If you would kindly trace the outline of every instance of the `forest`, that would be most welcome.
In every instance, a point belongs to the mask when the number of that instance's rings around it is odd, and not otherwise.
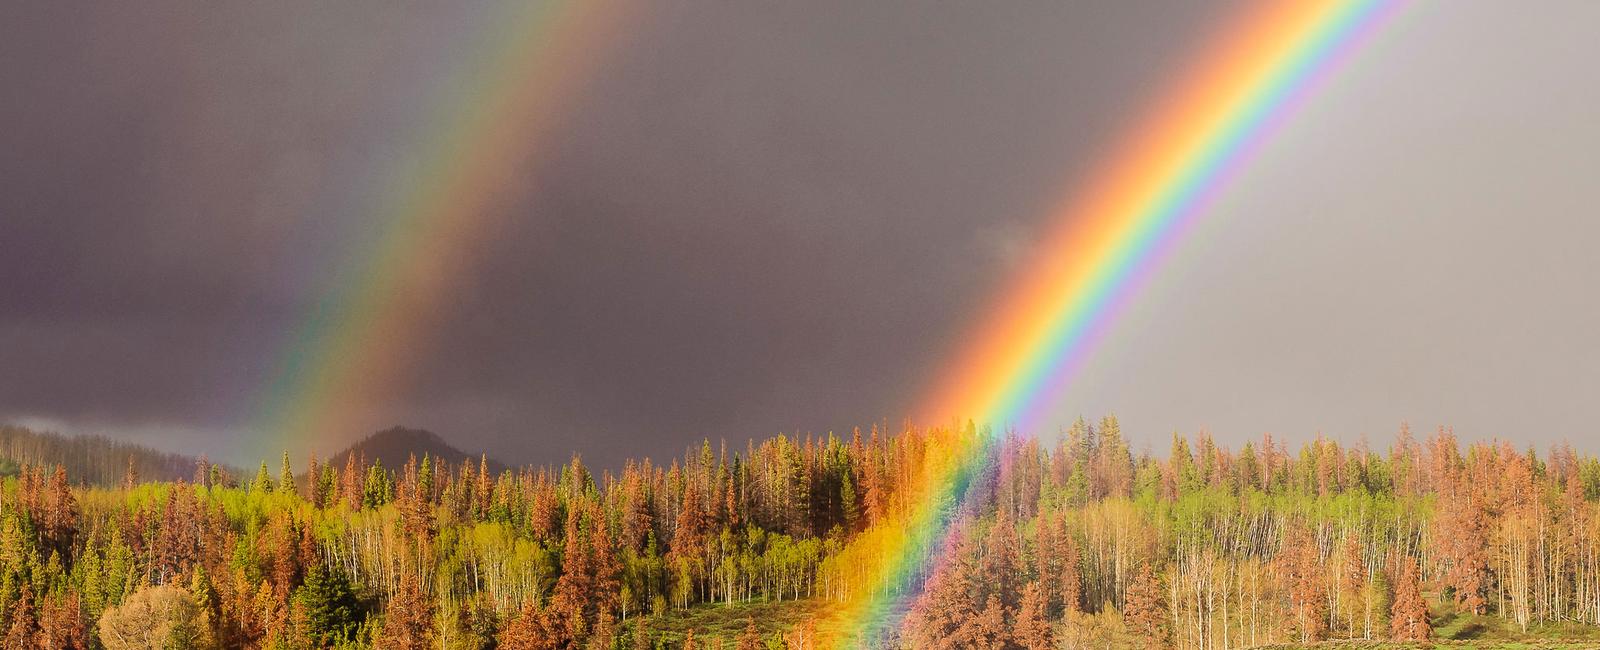
[[[145,476],[171,458],[129,458],[116,481],[106,481],[104,453],[84,468],[30,454],[8,465],[0,495],[0,648],[734,649],[851,647],[1024,649],[1114,647],[1201,650],[1362,642],[1416,642],[1497,633],[1594,645],[1600,623],[1600,461],[1563,443],[1542,452],[1496,441],[1461,445],[1448,427],[1419,438],[1403,425],[1382,447],[1317,438],[1293,449],[1269,435],[1230,450],[1206,434],[1172,437],[1165,455],[1133,451],[1115,416],[1046,437],[996,436],[970,425],[874,427],[841,435],[779,435],[733,448],[705,441],[666,463],[642,458],[612,470],[589,469],[577,456],[563,466],[492,471],[486,458],[413,457],[397,468],[353,454],[295,464],[288,454],[249,473],[198,459],[189,477]],[[986,440],[982,472],[942,512],[951,534],[913,574],[887,587],[871,578],[924,499],[920,479],[975,437]],[[836,613],[867,597],[899,602],[891,629],[869,638],[848,636]]]

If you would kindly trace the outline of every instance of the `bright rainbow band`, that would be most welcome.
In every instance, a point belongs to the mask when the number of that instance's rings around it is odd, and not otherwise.
[[[937,566],[960,527],[974,480],[992,467],[1002,431],[1035,429],[1117,313],[1259,148],[1326,77],[1398,9],[1399,0],[1289,0],[1248,10],[1194,59],[1199,66],[1179,76],[1145,118],[1134,121],[1116,155],[1084,182],[1073,186],[1050,222],[1055,224],[1016,283],[990,311],[918,413],[927,422],[972,418],[976,425],[957,426],[906,490],[918,497],[896,523],[867,587],[845,607],[846,635],[833,644],[846,647],[876,644],[899,627],[908,603]]]

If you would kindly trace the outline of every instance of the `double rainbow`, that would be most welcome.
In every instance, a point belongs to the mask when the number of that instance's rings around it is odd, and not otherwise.
[[[868,577],[841,611],[844,633],[830,643],[845,646],[871,644],[896,628],[919,579],[933,572],[974,479],[992,468],[998,430],[1032,428],[1122,307],[1270,134],[1397,6],[1399,0],[1288,0],[1245,12],[1228,31],[1199,53],[1197,67],[1178,77],[1148,115],[1134,122],[1114,157],[1067,193],[1032,261],[983,321],[917,413],[925,422],[970,417],[977,424],[933,434],[920,473],[899,488],[909,499],[895,517],[896,526],[862,534],[882,538],[881,547],[859,571]],[[422,162],[389,175],[385,202],[372,217],[383,232],[336,277],[321,308],[313,311],[283,355],[278,381],[261,409],[263,438],[274,442],[350,433],[369,408],[394,395],[436,321],[440,299],[463,270],[510,183],[504,175],[539,151],[557,117],[567,108],[619,16],[609,0],[512,3],[514,13],[496,24],[505,32],[489,36],[492,52],[411,159]]]
[[[1047,233],[1024,273],[985,318],[918,413],[926,422],[974,417],[975,424],[953,434],[948,446],[907,489],[918,497],[908,508],[889,548],[878,554],[867,585],[847,607],[842,646],[871,644],[898,627],[907,599],[915,596],[918,581],[933,572],[961,509],[950,507],[966,498],[974,477],[991,468],[999,430],[1033,428],[1123,306],[1264,142],[1350,53],[1399,6],[1398,0],[1298,0],[1272,3],[1246,12],[1193,59],[1199,65],[1177,79],[1143,119],[1134,121],[1115,157],[1099,167],[1101,171],[1071,189],[1053,217],[1054,229]]]

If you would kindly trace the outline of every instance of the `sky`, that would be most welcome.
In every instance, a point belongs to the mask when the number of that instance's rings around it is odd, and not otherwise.
[[[439,128],[438,108],[477,101],[457,94],[502,14],[496,2],[396,3],[11,3],[0,8],[0,422],[113,437],[242,463],[279,440],[323,454],[390,424],[423,427],[512,463],[560,462],[574,451],[603,466],[631,456],[671,457],[703,438],[742,441],[782,432],[825,432],[901,421],[1011,278],[1059,204],[1239,3],[1184,1],[961,3],[645,3],[621,7],[620,27],[571,55],[594,60],[560,112],[529,163],[508,166],[491,216],[392,388],[348,429],[306,440],[263,429],[270,385],[284,380],[286,352],[367,235],[385,225],[383,182]],[[1047,436],[1076,417],[1115,413],[1136,445],[1163,451],[1170,433],[1206,430],[1231,447],[1269,432],[1292,441],[1323,435],[1385,444],[1404,420],[1420,431],[1450,424],[1460,437],[1542,445],[1565,439],[1596,453],[1592,404],[1600,389],[1599,219],[1600,61],[1600,3],[1552,0],[1538,9],[1479,1],[1413,3],[1382,29],[1272,138],[1120,317],[1073,382],[1050,403]]]

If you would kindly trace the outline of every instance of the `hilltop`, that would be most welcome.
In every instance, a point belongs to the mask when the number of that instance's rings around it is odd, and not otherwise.
[[[352,453],[359,459],[364,457],[367,462],[380,461],[384,467],[391,469],[401,469],[413,454],[420,460],[424,455],[456,464],[468,459],[478,461],[484,452],[467,452],[456,447],[437,434],[427,430],[396,426],[373,433],[331,456],[329,460],[333,463],[341,463]],[[487,458],[487,465],[492,475],[497,475],[508,469],[507,465],[493,458]]]

